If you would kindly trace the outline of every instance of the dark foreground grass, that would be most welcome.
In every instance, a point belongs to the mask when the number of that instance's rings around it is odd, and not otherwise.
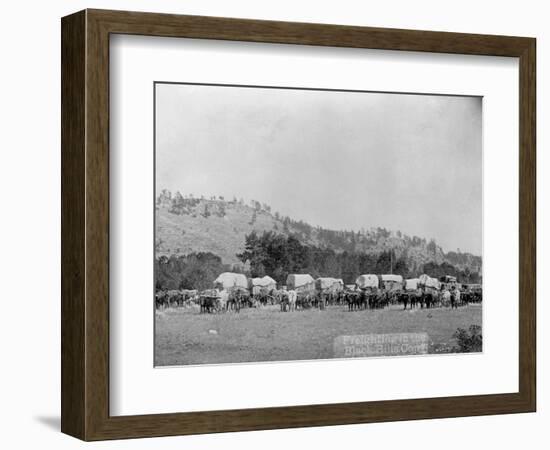
[[[201,314],[194,308],[170,309],[156,313],[155,366],[229,363],[262,361],[279,361],[325,359],[333,358],[333,342],[337,336],[379,333],[400,333],[427,332],[429,337],[429,353],[448,352],[457,344],[452,334],[460,327],[467,329],[471,324],[482,325],[482,308],[478,305],[470,305],[456,310],[445,308],[406,310],[396,307],[390,309],[347,312],[345,307],[329,307],[326,311],[310,310],[281,313],[278,307],[272,306],[256,309],[244,309],[239,313]]]

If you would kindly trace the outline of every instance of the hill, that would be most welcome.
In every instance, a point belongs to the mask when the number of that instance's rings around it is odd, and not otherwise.
[[[254,200],[247,203],[238,199],[227,200],[222,197],[197,198],[163,190],[157,198],[156,209],[156,256],[186,255],[192,253],[209,252],[220,257],[224,264],[235,266],[243,266],[237,255],[245,251],[245,237],[253,232],[260,234],[267,231],[295,237],[304,245],[341,252],[354,252],[375,255],[392,250],[396,258],[405,260],[411,273],[422,272],[426,264],[440,265],[450,264],[460,271],[481,272],[482,258],[468,253],[456,252],[445,253],[433,239],[428,240],[417,236],[410,236],[399,231],[390,231],[383,228],[355,231],[336,231],[313,226],[272,212],[269,206]]]

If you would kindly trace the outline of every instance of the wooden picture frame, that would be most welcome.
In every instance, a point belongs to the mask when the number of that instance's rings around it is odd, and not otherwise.
[[[114,439],[315,426],[526,412],[536,411],[536,220],[535,39],[528,38],[344,26],[99,10],[86,10],[62,18],[62,349],[62,432],[86,440]],[[109,36],[116,33],[138,35],[243,41],[477,55],[519,57],[519,137],[520,190],[519,195],[519,389],[517,393],[298,406],[134,416],[109,416]]]

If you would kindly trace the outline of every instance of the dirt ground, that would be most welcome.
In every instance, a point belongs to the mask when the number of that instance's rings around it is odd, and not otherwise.
[[[408,333],[427,332],[429,339],[429,353],[448,353],[456,343],[452,336],[458,327],[467,328],[472,324],[482,325],[482,309],[480,305],[470,305],[453,310],[446,308],[404,310],[397,306],[381,310],[349,311],[343,306],[332,306],[323,311],[315,309],[282,313],[277,305],[260,308],[242,309],[240,313],[200,314],[197,308],[175,308],[156,312],[155,366],[233,363],[246,362],[303,360],[335,358],[333,342],[338,336],[380,333]]]

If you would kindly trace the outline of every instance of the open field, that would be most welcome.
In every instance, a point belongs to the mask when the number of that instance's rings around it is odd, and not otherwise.
[[[471,305],[453,310],[446,308],[404,310],[397,306],[387,309],[348,312],[345,306],[333,306],[322,312],[316,309],[281,313],[278,306],[244,309],[239,313],[201,314],[194,308],[169,309],[156,313],[155,366],[246,362],[259,361],[278,361],[324,359],[333,358],[333,341],[338,336],[376,333],[427,332],[430,340],[429,353],[448,352],[456,343],[452,336],[458,327],[467,328],[473,324],[482,325],[482,309],[480,305]]]

